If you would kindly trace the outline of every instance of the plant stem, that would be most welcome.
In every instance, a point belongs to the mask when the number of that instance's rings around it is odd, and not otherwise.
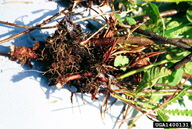
[[[172,95],[175,91],[179,90],[177,91],[181,91],[182,90],[174,89],[164,89],[160,90],[145,90],[141,92],[138,93],[138,95],[143,95],[147,96],[151,95],[152,92],[153,94],[153,95],[157,96],[155,95],[159,96]],[[192,94],[192,90],[190,89],[185,92],[188,94]]]
[[[118,38],[114,39],[113,43],[106,58],[104,62],[105,63],[106,63],[111,55],[111,54],[114,49],[114,45],[115,47],[117,39]]]
[[[154,105],[148,102],[148,103],[132,100],[130,100],[122,97],[122,96],[115,94],[113,94],[114,97],[126,103],[128,102],[135,103],[139,105],[140,105],[150,108],[148,107],[152,108],[153,106]]]
[[[170,16],[174,15],[178,13],[178,11],[174,9],[169,10],[165,11],[164,11],[160,13],[160,17],[163,17]]]
[[[155,40],[159,40],[161,42],[165,44],[168,43],[176,46],[179,47],[183,48],[190,51],[192,50],[191,46],[185,43],[177,41],[175,41],[171,39],[160,36],[154,33],[147,30],[143,30],[139,28],[135,30],[135,32],[148,36],[149,36],[153,39]],[[132,27],[135,28],[135,26]]]
[[[151,45],[160,44],[158,43],[162,44],[162,42],[157,40],[150,39],[146,37],[132,36],[131,36],[127,39],[124,37],[116,37],[118,38],[117,40],[117,44],[140,44],[147,45]],[[104,45],[109,43],[111,40],[111,38],[100,38],[96,39],[94,38],[91,40],[95,42],[93,43],[99,45]],[[172,38],[172,40],[181,42],[189,44],[189,45],[192,44],[192,38]]]
[[[73,21],[73,23],[75,23],[83,21],[94,18],[100,16],[108,15],[116,13],[120,13],[120,11],[115,11],[113,12],[109,12],[97,14],[90,16],[79,19]],[[130,11],[121,12],[121,14],[124,13],[122,14],[126,13],[125,14],[132,12],[134,10],[128,10]]]
[[[108,25],[106,24],[103,26],[92,35],[84,41],[79,44],[83,45],[87,43],[88,43],[88,41],[101,31]]]
[[[9,26],[13,26],[22,28],[33,29],[45,29],[56,28],[57,26],[41,27],[32,27],[24,25],[20,25],[12,23],[1,21],[0,20],[0,24],[4,24]]]
[[[63,87],[64,85],[65,84],[70,81],[83,78],[85,77],[89,77],[93,75],[92,73],[85,73],[83,74],[78,74],[72,75],[68,77],[64,78],[58,77],[56,81],[57,81],[56,87],[59,89]]]
[[[125,119],[131,106],[127,104],[125,104],[123,108],[122,114],[123,118],[124,119]],[[118,126],[120,127],[117,129],[121,129],[120,128],[123,124],[123,122]]]
[[[174,71],[178,69],[184,65],[188,62],[192,60],[192,53],[190,54],[186,57],[184,58],[180,61],[176,63],[170,68],[172,72],[173,71]]]
[[[169,62],[171,61],[169,61],[165,59],[166,60],[163,60],[159,62],[146,66],[140,69],[131,71],[122,75],[119,77],[118,76],[119,81],[121,79],[123,79],[134,74],[138,73],[153,67],[159,65],[164,64]]]
[[[0,52],[0,56],[10,57],[10,54]]]
[[[175,95],[175,94],[179,92],[179,90],[177,90],[171,95],[173,96],[171,96],[162,104],[157,108],[148,112],[146,112],[142,114],[135,117],[130,118],[118,121],[114,122],[117,123],[124,122],[130,120],[136,119],[141,117],[142,116],[150,114],[153,112],[155,112],[161,108],[162,107],[166,105],[167,105],[167,104]],[[182,84],[178,87],[181,88],[186,82],[189,78],[191,76],[188,76],[183,83],[184,84]]]
[[[25,31],[18,33],[10,37],[3,40],[0,40],[0,44],[1,44],[5,42],[7,42],[14,39],[26,34],[36,29],[37,28],[41,27],[42,26],[53,20],[59,16],[63,14],[65,14],[69,12],[69,10],[67,9],[65,9],[46,20],[44,21],[40,24],[36,26],[31,29],[29,29]],[[120,11],[116,11],[114,12],[110,12],[98,14],[91,16],[90,16],[83,18],[73,21],[73,23],[75,23],[86,20],[99,16],[103,15],[107,15],[115,13],[120,13]],[[123,12],[121,13],[126,13],[126,14],[133,11],[134,10],[130,10],[128,11]]]
[[[22,3],[29,4],[34,2],[28,1],[11,1],[2,3],[3,4],[16,3]]]
[[[26,30],[22,32],[16,34],[10,37],[3,40],[0,40],[0,44],[5,43],[3,42],[7,42],[14,39],[26,34],[36,29],[29,29],[27,30]],[[68,10],[62,10],[62,11],[58,13],[44,21],[40,24],[34,27],[40,27],[44,25],[53,20],[62,14],[64,14],[68,12]]]

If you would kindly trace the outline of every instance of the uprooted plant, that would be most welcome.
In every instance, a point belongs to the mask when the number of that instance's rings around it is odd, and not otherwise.
[[[57,88],[62,88],[65,84],[75,86],[78,92],[91,94],[93,99],[97,99],[97,93],[104,93],[105,95],[103,102],[104,112],[107,110],[107,104],[111,96],[125,103],[123,118],[120,122],[133,119],[135,118],[126,118],[127,113],[131,106],[137,110],[143,113],[136,118],[145,115],[158,121],[167,121],[168,117],[164,112],[171,114],[182,114],[192,116],[191,110],[182,111],[178,110],[166,110],[167,105],[179,100],[183,103],[183,96],[187,94],[191,100],[191,91],[190,86],[180,82],[184,76],[187,80],[191,77],[192,71],[191,67],[192,63],[192,56],[191,49],[192,39],[189,39],[192,35],[187,33],[191,28],[191,14],[191,3],[184,3],[189,6],[186,10],[177,10],[173,9],[159,13],[158,6],[152,3],[134,3],[124,0],[120,1],[111,1],[110,5],[114,12],[106,13],[98,13],[97,16],[102,16],[106,23],[97,20],[92,16],[87,17],[74,21],[71,20],[73,10],[78,3],[85,5],[88,9],[95,10],[87,5],[85,1],[73,1],[73,6],[58,13],[52,17],[35,27],[31,27],[27,30],[2,41],[0,43],[6,42],[36,29],[42,29],[45,24],[54,19],[61,14],[65,14],[65,17],[57,23],[55,33],[44,41],[36,41],[33,48],[23,46],[19,47],[14,45],[10,46],[10,54],[0,53],[0,54],[8,57],[14,61],[19,61],[22,65],[26,64],[32,67],[31,62],[32,59],[38,61],[44,67],[43,71],[43,75],[49,79],[49,85],[56,85]],[[81,30],[81,26],[74,24],[81,20],[87,20],[91,18],[104,25],[94,33],[88,35]],[[177,18],[163,18],[163,17],[175,15],[180,11],[186,13],[187,17],[182,23],[188,27],[183,26]],[[144,17],[134,15],[134,11],[141,7],[144,13],[148,15]],[[14,26],[25,27],[10,23],[0,21],[0,23]],[[109,4],[109,1],[97,1],[99,5]],[[182,38],[175,38],[175,31]],[[121,19],[121,13],[126,13],[125,17]],[[173,22],[179,23],[172,28]],[[115,12],[117,4],[120,10]],[[111,16],[107,19],[105,15]],[[161,105],[160,100],[164,100]],[[153,32],[149,31],[153,28]],[[95,1],[88,1],[94,3]],[[134,125],[132,123],[130,127]]]

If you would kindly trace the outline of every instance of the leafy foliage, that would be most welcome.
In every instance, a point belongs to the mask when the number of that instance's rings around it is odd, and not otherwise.
[[[192,61],[191,61],[187,63],[186,63],[184,67],[184,71],[189,74],[192,74]]]
[[[120,76],[118,79],[125,79],[137,73],[141,73],[139,74],[143,76],[141,80],[137,86],[135,92],[130,92],[134,94],[132,94],[132,98],[136,98],[137,101],[133,100],[133,101],[123,97],[118,94],[114,94],[115,97],[121,100],[126,103],[127,102],[131,102],[140,106],[141,104],[145,110],[150,109],[154,107],[154,103],[159,104],[159,100],[167,94],[166,93],[162,94],[150,93],[145,94],[144,90],[152,91],[153,90],[157,90],[156,93],[160,89],[164,90],[177,85],[179,86],[184,73],[192,74],[191,65],[192,67],[192,62],[188,62],[182,67],[173,72],[171,72],[168,68],[172,67],[176,63],[180,61],[190,54],[192,53],[181,48],[174,47],[162,44],[157,46],[151,49],[158,51],[166,51],[165,53],[156,58],[149,58],[152,59],[154,64],[151,64],[145,67],[138,67],[141,68],[131,71],[128,70],[130,69],[122,68],[119,69],[128,72]],[[163,3],[159,4],[155,3],[156,1],[150,0],[154,2],[152,3],[148,1],[148,3],[143,5],[138,1],[133,2],[125,0],[115,0],[114,4],[119,2],[122,5],[124,10],[138,10],[142,7],[142,14],[136,15],[134,13],[130,13],[123,17],[119,14],[115,14],[120,24],[136,25],[137,27],[138,20],[140,16],[149,16],[150,21],[146,22],[139,27],[143,29],[151,31],[158,35],[168,38],[192,38],[192,32],[191,34],[192,24],[192,2],[186,2],[187,7],[182,9],[179,7],[181,0],[167,0],[169,1],[161,0],[157,0],[160,2],[177,2],[177,4],[169,4],[162,7]],[[173,8],[177,7],[179,12],[185,12],[172,17],[160,17],[160,10],[165,6]],[[170,101],[163,106],[164,108],[168,105],[170,105],[179,101],[183,105],[185,105],[183,98],[189,88],[190,87],[184,87],[181,91],[176,94]],[[130,56],[124,56],[120,55],[115,58],[113,66],[117,67],[121,67],[127,65],[127,64],[131,65],[132,58],[127,58]],[[164,109],[159,109],[157,112],[159,121],[168,121],[169,117],[165,113]],[[189,113],[191,117],[191,110],[181,110],[175,109],[177,110],[168,110],[167,113],[171,114],[182,114],[187,115],[185,114]],[[129,96],[131,94],[127,91],[125,89],[122,93],[121,89],[119,92],[125,96]],[[153,86],[157,83],[161,83],[170,86]],[[175,92],[171,92],[173,93],[167,95],[171,95]],[[115,5],[115,6],[117,10],[117,5]],[[144,95],[142,97],[139,95]],[[135,5],[137,8],[135,9]],[[157,105],[155,107],[159,107]],[[165,64],[166,62],[166,68]]]
[[[123,24],[120,14],[115,13],[115,15],[117,18],[120,24]]]
[[[181,38],[185,36],[183,35],[181,35],[185,32],[186,32],[191,29],[190,25],[192,24],[190,23],[184,23],[184,24],[180,22],[177,21],[174,21],[170,22],[167,26],[167,27],[165,31],[165,36],[168,38],[175,38],[173,37],[177,38]]]
[[[130,5],[134,4],[133,3],[126,0],[119,0],[119,3],[122,3],[124,7],[126,10],[129,9],[130,9]]]
[[[188,51],[184,51],[177,49],[167,49],[168,53],[169,52],[166,56],[166,59],[172,61],[170,62],[175,63],[181,60],[185,57],[191,53]]]
[[[188,99],[192,101],[192,95],[188,95]]]
[[[153,23],[157,23],[158,18],[159,20],[160,15],[159,10],[157,5],[152,3],[149,3],[150,6],[144,6],[143,9],[144,13],[148,16],[149,16],[151,20]]]
[[[189,22],[192,22],[192,7],[188,9],[187,12],[186,16]]]
[[[163,110],[164,112],[174,116],[176,115],[183,116],[188,116],[192,117],[192,110],[187,109],[183,110],[179,109],[171,109],[167,110]]]
[[[158,116],[158,119],[163,122],[164,120],[164,122],[169,120],[169,116],[167,116],[160,108],[157,112]]]
[[[156,62],[154,62],[155,65],[151,64],[143,68],[142,68],[128,72],[121,76],[117,79],[123,79],[132,75],[138,73],[142,72],[142,78],[137,87],[133,96],[139,100],[134,104],[142,105],[146,110],[153,107],[152,101],[158,103],[161,98],[165,96],[166,93],[162,94],[156,94],[151,92],[153,91],[151,90],[168,89],[172,86],[180,85],[180,83],[184,73],[192,74],[191,65],[192,67],[192,62],[188,62],[182,67],[173,72],[169,71],[168,68],[172,67],[175,63],[179,62],[192,52],[184,50],[183,49],[166,45],[160,45],[153,48],[156,52],[157,51],[163,50],[167,52],[161,55],[160,55]],[[172,17],[160,17],[160,9],[166,6],[160,7],[164,3],[158,4],[154,3],[158,1],[150,0],[154,2],[152,3],[150,2],[144,5],[137,1],[136,0],[135,4],[138,8],[142,8],[142,13],[144,14],[138,15],[134,15],[134,13],[127,14],[125,18],[123,18],[117,14],[117,18],[120,24],[126,24],[125,22],[130,25],[137,25],[137,18],[139,19],[140,16],[149,16],[150,20],[141,26],[142,29],[151,31],[161,36],[168,38],[192,38],[192,32],[191,34],[192,24],[192,2],[186,2],[187,7],[182,9],[178,8],[182,0],[170,0],[167,2],[179,2],[176,4],[168,4],[168,9],[169,7],[173,8],[177,7],[178,11],[185,12]],[[157,112],[159,121],[168,121],[169,117],[165,113],[171,114],[175,114],[192,116],[192,110],[177,110],[179,109],[171,110],[159,109]],[[183,105],[185,105],[183,98],[189,88],[190,87],[184,87],[181,91],[176,94],[170,101],[163,106],[164,109],[166,106],[179,101]],[[118,67],[125,66],[127,63],[122,63],[124,59],[120,55],[120,57],[116,56],[114,63],[114,66]],[[123,0],[118,1],[123,5],[125,10],[134,9],[130,1]],[[162,86],[153,86],[157,83],[166,84]],[[138,95],[144,95],[145,100],[140,96],[139,98]],[[157,2],[166,2],[168,1],[160,0]],[[144,91],[151,91],[146,94],[145,95]],[[122,92],[122,94],[126,95],[126,91]],[[166,95],[171,95],[175,92],[172,92]],[[126,98],[120,99],[126,102]],[[166,62],[166,67],[163,66]],[[131,64],[131,57],[130,59],[130,66]],[[192,98],[190,95],[187,97]],[[158,108],[158,105],[154,106]],[[165,85],[170,85],[168,86],[170,87],[166,86]]]
[[[144,25],[142,27],[144,28],[142,29],[153,30],[153,32],[159,34],[159,35],[163,35],[163,30],[164,32],[164,36],[168,38],[191,38],[192,36],[192,35],[190,32],[191,28],[192,29],[190,20],[191,18],[191,9],[192,7],[190,7],[191,2],[187,2],[189,3],[182,4],[184,5],[182,6],[179,4],[176,6],[181,6],[179,9],[181,9],[182,8],[182,11],[186,10],[186,14],[179,15],[174,17],[164,17],[162,18],[158,17],[157,12],[155,16],[155,12],[154,9],[150,9],[146,6],[142,7],[143,10],[146,15],[151,14],[148,16],[153,15],[150,17],[152,22],[148,22]],[[158,7],[162,9],[166,8],[170,8],[169,7],[169,6],[163,6],[161,7],[162,4],[161,3]],[[173,8],[175,8],[175,6],[173,3]],[[149,7],[153,7],[153,8],[155,7],[151,6]],[[170,6],[171,9],[172,7],[170,4],[171,8]],[[186,8],[183,8],[184,6]],[[188,8],[189,7],[191,8]]]
[[[127,17],[125,18],[129,25],[134,25],[136,22],[134,18],[130,17]]]
[[[154,67],[150,69],[145,72],[144,73],[142,80],[136,90],[136,92],[140,92],[141,91],[145,88],[150,88],[161,78],[167,76],[171,74],[171,70],[170,72],[166,67],[158,68],[160,67]]]
[[[182,78],[182,76],[184,72],[185,71],[181,68],[177,70],[172,73],[171,75],[164,77],[160,79],[159,79],[158,83],[162,83],[167,84],[172,86],[176,86],[180,81]],[[158,87],[160,87],[159,85]]]
[[[159,10],[157,5],[153,3],[149,3],[150,6],[152,10],[152,15],[148,15],[152,17],[150,17],[156,24],[157,20],[158,18],[159,20],[160,15]]]
[[[119,67],[127,65],[129,63],[129,59],[125,56],[119,55],[115,58],[114,62],[114,66]],[[125,68],[119,68],[124,71],[127,69]]]

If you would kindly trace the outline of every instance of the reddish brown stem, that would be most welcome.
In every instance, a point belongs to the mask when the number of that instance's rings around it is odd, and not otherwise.
[[[100,45],[106,45],[110,43],[111,43],[112,39],[110,38],[104,38],[94,39],[95,38],[91,39],[91,44]]]
[[[165,52],[152,52],[148,54],[150,55],[145,57],[144,57],[140,59],[133,64],[132,63],[132,67],[136,65],[137,63],[138,65],[140,61],[141,63],[141,61],[154,56],[159,55]]]
[[[66,83],[73,80],[80,79],[84,77],[88,77],[92,76],[92,73],[85,73],[84,75],[78,74],[70,76],[64,79],[65,84]]]
[[[147,30],[143,30],[139,28],[135,30],[135,32],[148,36],[149,36],[153,39],[155,40],[159,40],[161,42],[165,44],[166,43],[168,43],[176,46],[179,47],[183,48],[190,51],[192,50],[191,46],[185,43],[177,41],[167,38],[160,36],[154,33]],[[132,27],[135,28],[135,26]]]
[[[117,43],[125,44],[128,43],[136,43],[141,44],[152,45],[160,43],[163,43],[157,40],[153,40],[145,37],[130,37],[127,39],[124,37],[118,37]],[[111,43],[111,38],[104,38],[100,39],[92,39],[91,42],[92,44],[101,45],[105,45]],[[172,40],[181,42],[183,43],[192,44],[192,38],[172,38]]]
[[[61,87],[62,89],[63,85],[70,81],[83,78],[85,77],[89,77],[93,75],[92,73],[86,73],[82,74],[78,74],[72,75],[68,77],[64,78],[60,77],[57,78],[56,81],[57,82],[56,87],[60,89]]]
[[[112,46],[109,51],[110,52],[106,52],[109,53],[106,58],[104,62],[105,64],[107,62],[110,57],[116,43],[117,39],[118,38],[114,39]]]
[[[0,52],[0,54],[1,56],[10,57],[10,54]]]

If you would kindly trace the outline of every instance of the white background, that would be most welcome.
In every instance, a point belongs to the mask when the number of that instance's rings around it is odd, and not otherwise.
[[[84,105],[80,94],[73,95],[73,104],[71,104],[70,97],[71,93],[65,88],[58,90],[54,87],[48,87],[48,80],[39,73],[35,71],[30,71],[31,69],[27,66],[22,66],[16,62],[10,61],[7,57],[0,56],[0,129],[74,129],[78,128],[91,129],[117,129],[119,124],[115,125],[114,122],[119,119],[122,119],[119,116],[123,107],[123,103],[118,101],[112,108],[107,111],[105,118],[102,119],[100,115],[100,107],[102,103],[103,94],[97,96],[101,99],[97,101],[96,100],[92,101],[90,95],[84,94]],[[33,2],[29,4],[21,3],[11,3],[3,4],[4,2],[8,2],[12,0],[0,0],[0,20],[22,25],[35,26],[63,9],[64,7],[62,3],[49,2],[44,0],[24,0],[29,1]],[[16,39],[0,45],[0,52],[9,53],[9,47],[13,44],[20,46],[27,46],[32,47],[33,43],[28,34]],[[4,39],[25,30],[22,28],[13,27],[0,24],[0,40]],[[153,127],[153,122],[145,117],[143,117],[136,122],[136,128],[141,129],[147,128],[149,129]],[[53,30],[38,30],[31,32],[31,35],[37,39],[35,40],[43,40],[47,35],[52,33]],[[192,119],[188,117],[172,117],[171,120],[182,120],[186,121]],[[41,70],[36,63],[34,70]],[[122,127],[122,129],[127,128],[127,121]],[[174,104],[173,108],[180,108],[178,104]],[[128,118],[132,116],[132,108],[131,111],[127,117]],[[191,109],[189,100],[186,106]],[[53,25],[56,23],[54,22],[48,25]],[[111,103],[113,99],[109,102]]]

